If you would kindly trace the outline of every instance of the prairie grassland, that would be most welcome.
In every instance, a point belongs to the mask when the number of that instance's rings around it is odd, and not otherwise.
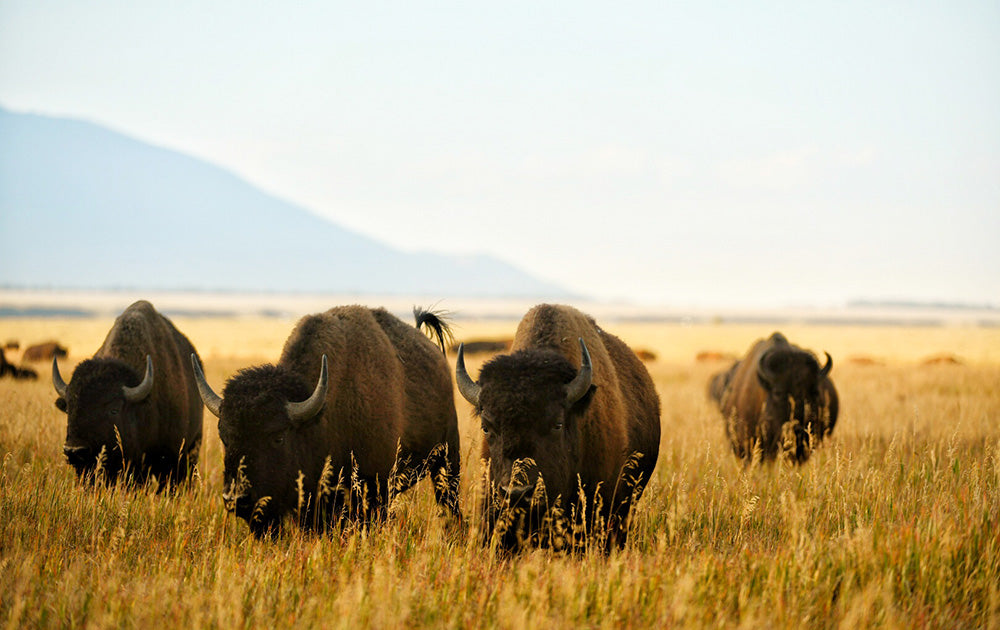
[[[38,382],[0,381],[0,618],[5,627],[538,627],[1000,627],[1000,330],[971,328],[937,329],[782,327],[791,340],[834,357],[842,414],[834,436],[801,468],[781,464],[743,469],[724,442],[720,418],[704,398],[707,379],[727,362],[695,362],[694,355],[703,349],[739,355],[771,326],[608,325],[609,330],[660,357],[648,365],[662,400],[663,437],[658,468],[638,508],[629,545],[622,553],[569,556],[534,550],[509,559],[491,553],[439,515],[427,481],[400,498],[385,526],[321,536],[293,531],[278,540],[258,541],[248,535],[246,525],[225,514],[221,501],[222,453],[214,417],[207,412],[199,475],[172,495],[146,488],[82,487],[61,457],[66,418],[56,408],[45,364]],[[218,390],[236,369],[276,359],[293,322],[278,320],[178,320],[177,325],[201,351],[209,382]],[[30,342],[56,336],[72,349],[62,373],[97,349],[111,321],[4,320],[0,336]],[[463,448],[462,506],[473,528],[480,433],[465,401],[456,393]],[[458,339],[511,336],[515,322],[459,322]],[[964,364],[922,366],[921,358],[942,353],[956,354]],[[877,365],[851,364],[846,356],[875,358]],[[470,372],[477,374],[482,357],[469,357]]]

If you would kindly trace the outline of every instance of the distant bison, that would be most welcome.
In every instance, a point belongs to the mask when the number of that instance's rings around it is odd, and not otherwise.
[[[130,306],[117,318],[102,345],[92,357],[77,366],[68,385],[61,378],[57,358],[53,358],[52,381],[58,394],[57,407],[68,414],[67,436],[64,451],[69,462],[81,477],[99,470],[113,480],[125,470],[140,481],[152,476],[162,484],[183,480],[197,463],[202,434],[202,407],[189,357],[196,352],[189,340],[147,301],[138,301]]]
[[[650,350],[646,349],[637,349],[634,351],[638,359],[644,362],[651,362],[656,361],[657,357],[656,353]]]
[[[420,477],[430,474],[437,502],[458,517],[459,437],[450,372],[443,353],[417,329],[425,323],[435,331],[442,348],[449,329],[435,314],[415,308],[417,328],[408,325],[384,310],[347,305],[302,318],[289,337],[277,364],[244,369],[227,382],[221,398],[210,389],[197,362],[198,381],[204,403],[219,419],[219,431],[224,447],[224,502],[227,509],[248,522],[251,532],[259,537],[278,530],[283,516],[293,514],[304,527],[323,527],[343,517],[366,521],[382,515],[391,497],[415,484]]]
[[[39,344],[31,345],[25,349],[21,359],[24,361],[38,362],[51,360],[55,357],[66,357],[68,350],[55,341],[49,341]]]
[[[472,340],[464,342],[460,345],[464,346],[464,351],[468,354],[488,353],[493,354],[505,351],[510,348],[512,340],[508,339],[501,339],[499,340]],[[459,346],[453,345],[450,350],[457,352]]]
[[[702,351],[696,354],[696,362],[710,362],[726,360],[733,361],[736,357],[728,353],[716,351]]]
[[[925,366],[936,365],[963,365],[962,361],[953,355],[945,353],[943,354],[933,355],[922,360],[921,364]]]
[[[885,365],[884,361],[867,356],[861,355],[855,355],[848,357],[847,361],[851,364],[861,366],[883,366]]]
[[[774,460],[780,452],[796,463],[805,463],[816,445],[833,431],[838,415],[839,402],[836,390],[829,376],[833,360],[826,353],[826,363],[822,368],[814,355],[792,344],[780,333],[774,333],[770,338],[757,341],[745,356],[728,370],[713,377],[710,383],[710,395],[718,403],[725,420],[725,430],[735,454],[747,463],[752,461],[758,448],[762,461]]]
[[[2,348],[0,348],[0,378],[8,375],[15,379],[28,379],[32,380],[37,379],[37,373],[33,370],[29,368],[20,368],[8,362]]]
[[[581,530],[599,535],[607,548],[625,545],[631,509],[644,490],[657,462],[660,433],[660,403],[650,376],[635,354],[618,338],[602,330],[592,318],[569,306],[542,304],[531,309],[519,323],[510,354],[497,356],[483,366],[477,383],[466,371],[462,347],[459,351],[456,370],[459,391],[474,407],[484,433],[480,457],[489,462],[487,495],[484,505],[488,539],[495,537],[501,546],[511,548],[527,544],[550,545],[557,548],[585,543]]]

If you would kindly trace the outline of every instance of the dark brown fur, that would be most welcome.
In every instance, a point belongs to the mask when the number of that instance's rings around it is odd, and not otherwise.
[[[478,413],[487,432],[480,455],[490,462],[490,490],[486,507],[488,524],[496,526],[498,497],[503,498],[513,476],[514,461],[524,464],[523,479],[532,487],[541,479],[549,507],[557,505],[565,517],[585,509],[589,526],[606,534],[608,547],[625,545],[630,510],[649,480],[657,462],[660,434],[660,410],[658,394],[644,365],[620,339],[600,329],[593,319],[569,306],[542,304],[531,309],[520,322],[509,355],[499,355],[483,367],[479,381],[481,392]],[[580,337],[585,341],[593,363],[593,378],[590,392],[567,408],[565,385],[575,377],[581,364]],[[500,544],[514,547],[525,536],[535,534],[529,523],[527,532],[506,531]],[[587,507],[578,505],[581,489],[586,498]],[[595,515],[594,502],[601,504]],[[560,541],[548,540],[557,547]]]
[[[302,526],[325,526],[344,515],[366,519],[382,514],[391,496],[412,486],[421,477],[430,473],[438,502],[458,516],[459,440],[451,377],[442,352],[423,334],[384,310],[345,305],[302,318],[288,338],[278,363],[244,370],[230,380],[224,390],[218,429],[225,445],[225,485],[227,494],[239,490],[230,508],[247,521],[256,536],[277,530],[284,515],[296,514]],[[285,402],[306,400],[315,387],[324,353],[329,362],[329,384],[325,405],[316,417],[294,426],[284,410]],[[326,478],[321,482],[325,460],[329,459]],[[302,495],[296,482],[302,474]],[[418,324],[429,320],[417,314]]]
[[[36,372],[29,368],[20,368],[13,364],[8,362],[4,353],[4,349],[0,348],[0,378],[9,375],[15,379],[37,380],[38,376]]]
[[[745,357],[728,370],[728,382],[719,393],[719,379],[725,380],[726,376],[714,376],[710,390],[724,417],[726,434],[737,457],[748,463],[753,460],[758,449],[762,461],[772,461],[781,453],[796,463],[804,463],[818,443],[833,432],[839,410],[839,400],[831,378],[820,376],[820,365],[813,354],[789,343],[781,333],[774,333],[770,338],[756,341]],[[765,362],[776,376],[774,383],[765,383],[758,377],[758,363],[767,354]]]
[[[103,448],[105,452],[104,472],[113,478],[126,468],[141,481],[151,474],[162,483],[179,481],[185,478],[197,463],[202,434],[202,407],[189,357],[196,352],[190,341],[147,301],[138,301],[127,308],[115,321],[102,345],[91,359],[81,362],[75,369],[67,387],[66,398],[58,397],[56,406],[68,414],[66,447],[87,447],[86,451],[74,453],[69,461],[81,476],[92,472],[96,467],[98,455]],[[122,386],[135,387],[145,375],[147,354],[151,356],[154,368],[154,384],[149,396],[141,402],[129,403],[122,395]]]

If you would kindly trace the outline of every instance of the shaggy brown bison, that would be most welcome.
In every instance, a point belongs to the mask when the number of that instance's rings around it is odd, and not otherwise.
[[[224,446],[224,501],[226,508],[247,522],[256,537],[278,531],[284,515],[294,515],[304,528],[325,527],[344,517],[365,521],[381,516],[391,498],[430,474],[437,502],[458,517],[459,438],[450,372],[443,352],[418,330],[383,309],[347,305],[302,318],[287,340],[278,363],[244,369],[228,381],[220,397],[211,390],[194,358],[203,402],[219,419],[219,433]],[[429,324],[443,346],[448,326],[432,313],[415,309],[417,325]]]
[[[48,341],[43,343],[32,345],[26,348],[22,356],[22,361],[40,362],[49,360],[55,357],[66,357],[68,350],[55,341]]]
[[[57,358],[53,357],[52,380],[58,396],[56,406],[68,415],[67,434],[64,451],[69,462],[81,476],[100,471],[112,480],[125,470],[140,481],[152,475],[162,484],[183,480],[197,463],[202,433],[202,406],[188,357],[196,352],[190,341],[148,302],[138,301],[130,306],[117,318],[102,345],[92,357],[77,366],[68,385],[61,378]]]
[[[813,354],[792,344],[781,334],[776,332],[767,339],[758,340],[744,357],[727,371],[714,376],[710,384],[710,395],[717,402],[724,417],[726,434],[737,457],[749,463],[758,455],[764,461],[774,460],[780,452],[796,463],[806,462],[815,446],[832,432],[837,419],[839,404],[836,390],[829,376],[833,360],[826,353],[826,364],[821,367]]]
[[[602,330],[592,318],[569,306],[542,304],[531,309],[520,322],[509,354],[495,357],[483,366],[477,383],[466,372],[463,348],[459,350],[456,370],[458,386],[463,396],[473,405],[484,432],[481,455],[488,463],[488,484],[484,506],[487,540],[494,537],[501,547],[512,548],[532,543],[558,548],[588,544],[584,531],[599,536],[605,549],[626,544],[630,510],[642,493],[657,463],[660,432],[660,402],[650,376],[635,354],[618,338]]]

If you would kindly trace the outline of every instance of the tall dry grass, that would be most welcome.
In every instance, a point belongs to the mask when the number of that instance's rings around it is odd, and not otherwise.
[[[771,328],[746,326],[609,325],[609,330],[660,355],[649,367],[662,399],[663,438],[657,471],[638,507],[631,541],[623,552],[569,556],[539,550],[508,558],[487,552],[463,530],[441,519],[426,480],[402,497],[385,527],[320,536],[293,531],[275,541],[258,541],[222,507],[222,453],[214,418],[208,412],[199,475],[172,495],[151,488],[82,487],[61,455],[66,418],[56,408],[45,364],[39,382],[0,382],[0,622],[9,628],[24,627],[494,627],[1000,627],[1000,335],[989,329],[783,328],[792,340],[835,356],[834,378],[841,395],[842,415],[834,436],[801,468],[779,465],[743,469],[725,443],[720,418],[704,398],[707,379],[726,362],[697,363],[698,350],[739,353]],[[213,388],[247,364],[275,360],[293,322],[269,320],[178,320],[177,324],[200,350]],[[37,332],[52,331],[72,349],[63,373],[98,347],[111,321],[4,321],[0,337],[27,340]],[[480,436],[467,404],[456,395],[462,434],[462,508],[471,516]],[[511,334],[515,323],[464,323],[458,338]],[[920,366],[920,358],[944,352],[956,354],[965,365]],[[878,358],[884,365],[854,365],[842,359],[857,353]],[[470,372],[477,374],[481,358],[469,357]]]

